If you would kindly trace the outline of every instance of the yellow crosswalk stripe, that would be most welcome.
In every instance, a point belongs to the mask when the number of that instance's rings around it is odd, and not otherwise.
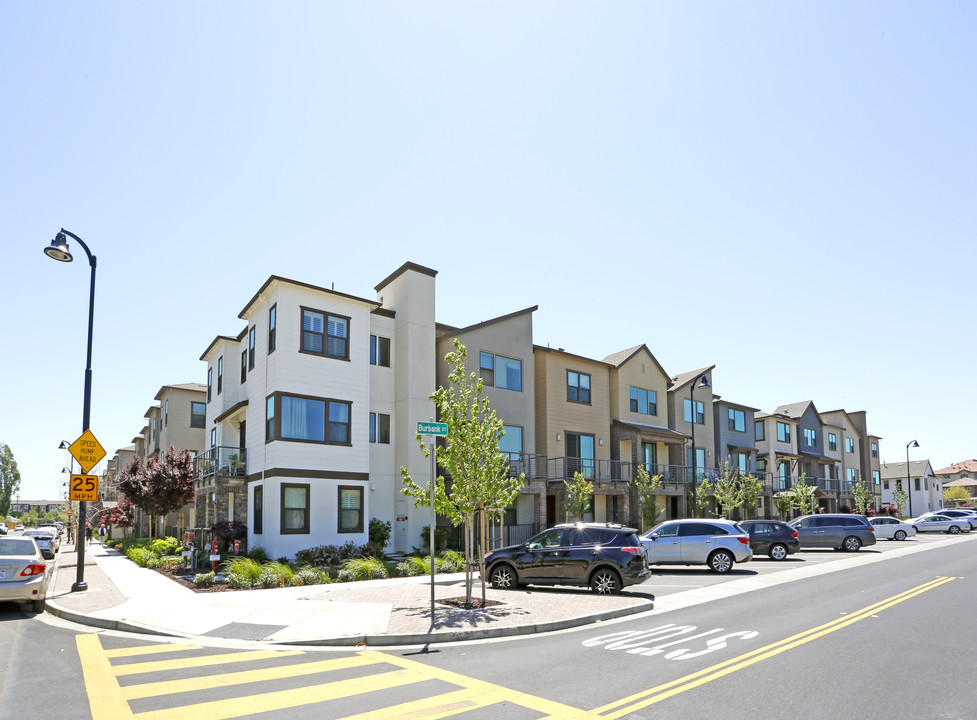
[[[132,657],[152,654],[192,650],[201,650],[203,646],[195,644],[172,643],[174,644],[161,643],[156,645],[117,649],[104,651],[105,657],[112,658]]]
[[[264,659],[284,657],[304,654],[303,651],[286,651],[261,650],[232,653],[218,654],[172,660],[143,662],[113,667],[116,676],[125,676],[144,673],[159,672],[177,669],[193,668]]]
[[[214,701],[134,714],[133,718],[147,720],[222,720],[328,701],[366,693],[389,689],[429,679],[410,670],[395,670],[386,673],[306,687]]]
[[[367,666],[382,661],[365,654],[360,654],[355,656],[322,661],[294,664],[261,669],[183,679],[131,685],[123,688],[123,695],[128,700],[209,689],[326,672],[354,667]]]
[[[101,646],[99,638],[96,634],[78,634],[76,638],[76,646],[78,650],[82,668],[84,682],[88,695],[92,717],[101,720],[131,720],[133,715],[117,681],[112,667]]]
[[[403,703],[381,709],[345,717],[339,720],[387,720],[391,718],[435,720],[499,702],[494,698],[488,698],[477,690],[463,689],[427,698]]]

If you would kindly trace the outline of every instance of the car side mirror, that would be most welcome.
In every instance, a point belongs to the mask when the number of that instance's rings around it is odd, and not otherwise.
[[[652,533],[649,537],[651,540],[656,541],[659,539],[659,534],[657,533]]]

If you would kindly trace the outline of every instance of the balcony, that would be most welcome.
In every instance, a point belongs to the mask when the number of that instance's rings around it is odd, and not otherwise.
[[[517,477],[521,474],[525,474],[527,480],[535,478],[546,478],[547,466],[547,457],[543,455],[527,453],[518,453],[513,452],[508,453],[509,467],[509,477]]]
[[[194,460],[194,479],[196,485],[209,484],[215,481],[216,477],[245,477],[247,473],[247,450],[242,448],[223,446],[219,446],[198,454]]]
[[[587,480],[594,482],[629,482],[632,477],[632,468],[630,462],[600,459],[572,457],[559,457],[546,460],[546,476],[549,482],[561,482],[565,480],[571,480],[577,472],[582,473]]]

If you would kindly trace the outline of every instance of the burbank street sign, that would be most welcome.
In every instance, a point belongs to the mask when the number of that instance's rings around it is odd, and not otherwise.
[[[447,436],[448,428],[447,423],[431,422],[417,422],[417,434],[422,435]]]

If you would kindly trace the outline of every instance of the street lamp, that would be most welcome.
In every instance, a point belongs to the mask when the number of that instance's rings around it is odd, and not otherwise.
[[[912,510],[912,491],[910,473],[909,448],[918,448],[919,444],[915,439],[906,445],[907,469],[907,480],[908,502],[909,518],[914,517]]]
[[[96,259],[87,246],[78,236],[62,228],[56,237],[44,251],[47,256],[62,262],[71,262],[73,258],[69,250],[67,235],[79,243],[88,257],[91,270],[87,347],[87,361],[84,381],[83,434],[90,429],[90,421],[91,399],[93,318],[95,293]],[[72,592],[88,590],[88,586],[84,579],[85,521],[87,510],[87,501],[79,501],[78,531],[76,537],[77,559],[76,580],[71,588]]]
[[[691,431],[691,447],[692,451],[691,456],[691,475],[690,482],[691,516],[695,517],[696,468],[696,447],[695,438],[696,410],[694,398],[694,391],[698,388],[705,389],[710,387],[706,374],[705,373],[695,378],[690,385],[690,409]]]

